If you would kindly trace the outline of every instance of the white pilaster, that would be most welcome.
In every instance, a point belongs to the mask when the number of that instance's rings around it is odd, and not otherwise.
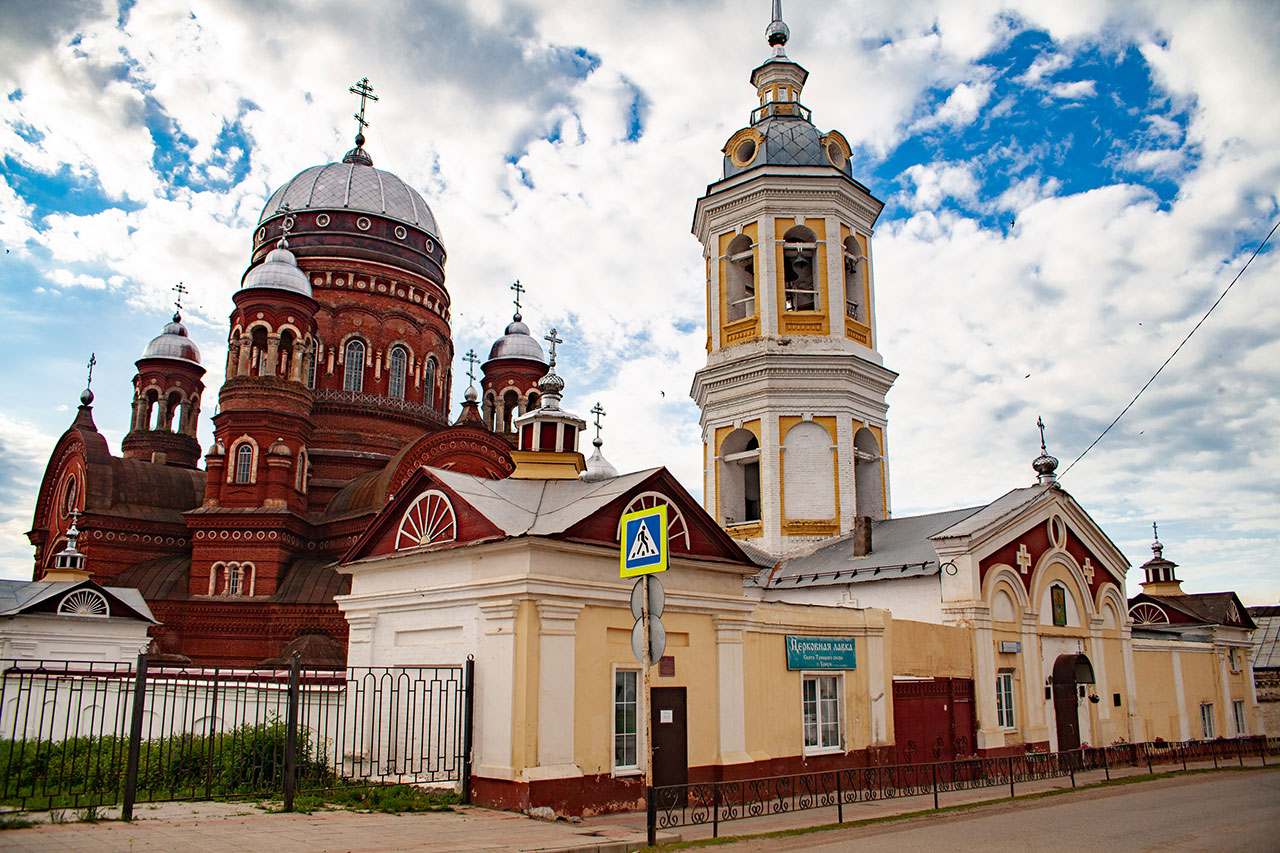
[[[841,534],[853,529],[853,519],[856,514],[855,456],[853,450],[853,423],[851,418],[838,415],[836,419],[836,463],[838,475],[840,516],[839,521]]]
[[[1024,740],[1033,742],[1048,740],[1048,722],[1046,718],[1043,691],[1045,677],[1038,635],[1038,614],[1032,611],[1022,613],[1021,630],[1022,655],[1023,716],[1022,732]]]
[[[775,216],[766,214],[758,218],[758,247],[759,255],[757,267],[758,271],[756,295],[761,325],[761,335],[767,337],[779,335],[779,322],[777,304],[777,272],[775,234]]]
[[[518,601],[510,600],[480,604],[482,624],[479,638],[476,671],[476,686],[473,746],[475,755],[473,773],[478,776],[501,779],[513,779],[515,774],[512,765],[513,742],[512,723],[514,716],[515,628]]]
[[[761,413],[760,471],[761,493],[762,544],[769,553],[781,553],[783,545],[781,529],[782,512],[781,477],[781,441],[777,413],[767,409]]]
[[[536,605],[539,619],[538,745],[538,767],[525,769],[523,776],[527,779],[563,778],[583,775],[581,769],[576,765],[574,751],[575,719],[575,668],[576,618],[584,605],[577,603],[539,601]]]
[[[1112,705],[1109,694],[1109,684],[1106,673],[1106,657],[1103,643],[1102,632],[1104,619],[1099,615],[1089,617],[1090,641],[1090,660],[1093,664],[1096,682],[1095,689],[1099,696],[1099,702],[1097,706],[1097,712],[1100,723],[1109,720]],[[1091,741],[1092,745],[1105,747],[1106,743],[1095,743]]]
[[[1219,666],[1220,700],[1224,724],[1219,732],[1220,735],[1224,734],[1228,737],[1234,737],[1238,736],[1232,707],[1229,678],[1228,653],[1227,648],[1219,647],[1216,650]]]
[[[884,644],[883,629],[876,629],[874,633],[869,627],[866,639],[868,684],[868,692],[870,700],[870,732],[869,743],[873,746],[887,745],[889,741],[887,730],[887,710],[889,706],[888,694],[890,687],[889,678],[884,665]]]
[[[1137,714],[1137,696],[1131,630],[1127,619],[1121,633],[1125,678],[1125,692],[1126,712],[1129,723],[1129,731],[1128,738],[1131,743],[1138,743],[1147,741],[1147,734],[1144,720]]]
[[[745,716],[747,703],[743,666],[743,630],[744,624],[742,620],[716,617],[714,621],[716,636],[718,663],[718,691],[719,753],[718,764],[744,763],[752,760],[745,750]]]
[[[1175,691],[1175,700],[1178,708],[1179,728],[1179,740],[1186,741],[1191,739],[1189,718],[1187,713],[1180,653],[1175,651],[1170,654],[1173,671],[1173,676]]]

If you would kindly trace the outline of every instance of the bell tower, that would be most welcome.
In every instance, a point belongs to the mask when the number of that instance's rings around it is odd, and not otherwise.
[[[871,236],[883,204],[852,176],[849,144],[838,131],[820,132],[800,98],[809,73],[784,53],[789,34],[777,0],[765,35],[773,54],[750,74],[759,99],[748,126],[733,134],[724,147],[723,174],[696,203],[693,226],[706,262],[707,363],[695,376],[691,394],[700,409],[704,448],[705,507],[731,535],[777,556],[852,529],[856,516],[888,517],[887,394],[898,374],[885,368],[877,348]]]

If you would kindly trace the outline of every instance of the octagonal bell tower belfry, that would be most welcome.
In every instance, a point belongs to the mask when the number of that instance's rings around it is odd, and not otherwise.
[[[696,204],[693,227],[706,259],[707,364],[695,374],[691,394],[700,409],[704,449],[705,507],[731,535],[776,556],[852,530],[857,517],[888,517],[887,394],[898,374],[884,367],[877,347],[871,237],[883,204],[851,175],[849,144],[838,131],[820,132],[799,97],[809,73],[785,54],[789,32],[778,0],[773,1],[773,19],[765,32],[773,54],[750,74],[760,100],[749,125],[732,135],[724,147],[723,175]]]

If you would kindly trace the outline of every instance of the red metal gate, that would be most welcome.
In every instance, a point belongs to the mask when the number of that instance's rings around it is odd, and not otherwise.
[[[975,753],[976,738],[972,680],[956,678],[936,678],[926,681],[894,681],[893,700],[896,751],[898,763],[920,763],[951,760]]]

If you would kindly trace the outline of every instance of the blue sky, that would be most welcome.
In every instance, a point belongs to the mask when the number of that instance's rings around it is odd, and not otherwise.
[[[248,260],[252,227],[269,192],[306,167],[341,157],[353,134],[351,82],[368,75],[382,100],[370,107],[369,149],[377,164],[416,185],[433,206],[448,251],[456,352],[485,352],[510,317],[507,286],[518,277],[529,289],[524,313],[535,329],[559,328],[568,407],[605,405],[605,452],[621,471],[663,463],[698,494],[701,438],[688,384],[705,356],[699,247],[688,231],[694,201],[719,174],[722,144],[747,121],[755,97],[747,75],[766,55],[767,2],[406,2],[375,16],[340,3],[152,2],[136,5],[68,0],[8,8],[0,45],[0,284],[1,354],[12,368],[0,378],[0,576],[29,576],[31,551],[23,536],[48,451],[72,418],[90,352],[97,352],[95,420],[116,449],[127,422],[133,362],[166,320],[177,281],[191,289],[184,312],[215,387],[220,384],[230,299]],[[1266,2],[791,2],[789,55],[812,73],[803,97],[820,129],[839,129],[854,145],[854,174],[886,203],[872,246],[881,355],[901,376],[890,395],[889,454],[895,515],[972,505],[1031,482],[1039,414],[1064,468],[1097,436],[1201,317],[1280,216],[1280,18]],[[1191,591],[1237,588],[1248,604],[1280,600],[1280,318],[1276,253],[1268,249],[1139,403],[1063,482],[1137,566],[1147,559],[1152,520]],[[200,438],[207,444],[216,394],[208,393]]]

